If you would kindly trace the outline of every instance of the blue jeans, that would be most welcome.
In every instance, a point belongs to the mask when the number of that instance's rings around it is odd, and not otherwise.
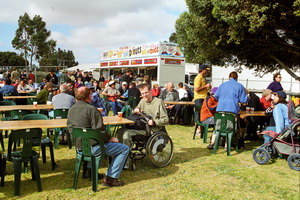
[[[264,139],[264,144],[265,144],[271,141],[272,139],[272,137],[268,135],[263,135]],[[266,131],[269,130],[276,132],[276,127],[274,126],[270,126],[265,129]]]
[[[116,115],[118,114],[118,110],[121,110],[123,106],[122,105],[120,102],[116,101],[114,102],[110,102],[112,109],[112,110],[115,116]]]
[[[109,142],[104,144],[105,148],[105,154],[108,156],[113,157],[112,161],[106,173],[107,176],[118,179],[124,166],[126,160],[128,156],[130,150],[128,146],[120,143],[115,143]],[[92,147],[92,155],[96,156],[100,154],[101,150],[100,145],[94,145],[96,146]],[[91,164],[89,161],[87,167],[90,168],[91,168]]]

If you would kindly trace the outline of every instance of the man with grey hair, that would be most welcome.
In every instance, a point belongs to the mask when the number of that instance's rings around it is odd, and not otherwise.
[[[68,94],[69,90],[69,86],[66,84],[62,84],[60,87],[60,94],[53,96],[52,101],[54,109],[61,109],[63,108],[68,109],[73,106],[76,102],[76,98]]]

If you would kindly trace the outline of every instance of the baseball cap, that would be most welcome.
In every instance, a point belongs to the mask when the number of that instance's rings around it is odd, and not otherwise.
[[[273,94],[276,94],[281,97],[285,99],[286,99],[287,96],[285,92],[283,91],[276,91],[278,92],[273,92]]]
[[[128,85],[127,82],[123,81],[125,82],[122,82],[122,85]]]
[[[209,67],[206,65],[200,65],[199,68],[201,70],[207,69]]]

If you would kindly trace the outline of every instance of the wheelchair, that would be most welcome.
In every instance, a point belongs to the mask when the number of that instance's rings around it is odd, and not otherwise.
[[[172,140],[167,133],[165,127],[160,131],[156,132],[151,132],[147,122],[151,119],[151,116],[144,114],[146,113],[141,113],[141,121],[145,122],[146,127],[145,132],[146,130],[147,135],[136,135],[132,137],[132,143],[131,150],[129,156],[132,160],[131,166],[130,166],[132,170],[136,170],[136,161],[145,158],[150,165],[154,167],[160,168],[164,167],[168,165],[172,159],[173,155],[173,144]]]

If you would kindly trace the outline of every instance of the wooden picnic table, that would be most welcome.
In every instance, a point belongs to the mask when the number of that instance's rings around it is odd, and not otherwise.
[[[23,99],[32,98],[36,98],[36,96],[4,96],[3,99]]]
[[[53,110],[53,105],[41,104],[36,105],[38,106],[30,105],[14,105],[4,106],[0,106],[0,112],[3,111],[21,110],[45,110],[43,109],[49,110]]]
[[[163,101],[165,105],[166,104],[181,105],[194,105],[196,104],[192,101]]]
[[[256,111],[252,112],[240,111],[240,118],[243,119],[246,117],[251,116],[266,116],[265,113],[265,111]]]
[[[40,128],[66,128],[67,126],[67,119],[51,119],[49,120],[26,120],[6,121],[0,121],[0,130],[14,130],[21,129]],[[104,125],[123,124],[134,124],[134,121],[130,120],[126,118],[121,118],[117,116],[105,116],[104,118],[103,116],[103,121]]]

